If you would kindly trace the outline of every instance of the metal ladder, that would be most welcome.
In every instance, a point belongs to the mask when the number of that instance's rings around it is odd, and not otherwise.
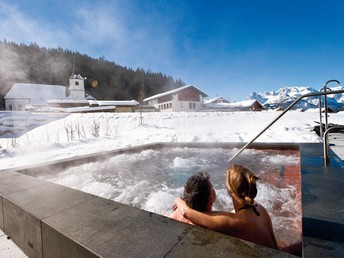
[[[327,137],[330,130],[328,129],[327,114],[327,95],[337,94],[342,93],[344,93],[344,90],[332,91],[327,91],[327,84],[331,82],[335,82],[339,85],[339,81],[335,80],[330,80],[325,83],[324,88],[324,92],[311,93],[302,95],[298,98],[290,105],[279,115],[261,131],[251,140],[244,145],[237,153],[228,160],[230,162],[235,158],[251,144],[278,120],[286,113],[299,101],[304,98],[308,97],[319,96],[319,101],[320,123],[320,127],[322,131],[322,121],[321,101],[320,96],[325,96],[325,100],[324,104],[325,108],[325,132],[323,136],[324,154],[324,165],[327,166],[328,156],[328,142]],[[320,137],[322,137],[322,132],[321,130],[320,133]]]

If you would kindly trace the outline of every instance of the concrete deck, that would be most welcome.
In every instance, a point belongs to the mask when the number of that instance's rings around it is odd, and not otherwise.
[[[191,226],[171,219],[65,187],[39,180],[30,176],[11,171],[0,171],[0,228],[30,257],[164,257],[223,257],[227,256],[236,257],[291,257],[288,254],[257,245],[198,227]],[[300,144],[301,163],[303,230],[303,257],[344,257],[344,204],[343,200],[344,192],[344,182],[343,171],[334,152],[330,151],[330,160],[328,168],[323,166],[323,151],[322,144]]]

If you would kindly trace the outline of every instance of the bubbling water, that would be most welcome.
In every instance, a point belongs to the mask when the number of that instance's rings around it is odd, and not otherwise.
[[[214,210],[235,211],[225,186],[225,176],[229,158],[235,153],[237,149],[207,148],[163,148],[155,150],[150,149],[135,153],[117,155],[105,161],[88,163],[67,169],[56,173],[42,176],[39,178],[46,180],[139,208],[163,215],[169,215],[172,211],[172,206],[176,197],[182,194],[184,185],[190,176],[201,171],[208,172],[217,194],[217,199],[214,205]],[[235,163],[244,165],[262,179],[257,182],[258,193],[256,200],[264,206],[271,216],[276,237],[282,245],[287,245],[301,239],[301,233],[299,229],[301,225],[301,208],[299,155],[295,151],[286,155],[285,151],[273,151],[248,149],[236,159]]]

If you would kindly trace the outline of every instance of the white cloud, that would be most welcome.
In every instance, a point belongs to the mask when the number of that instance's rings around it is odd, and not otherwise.
[[[25,43],[29,44],[34,42],[42,46],[51,47],[56,47],[60,45],[64,42],[68,41],[68,37],[65,32],[59,30],[51,24],[47,23],[43,24],[34,18],[26,15],[15,6],[3,3],[0,3],[0,40],[6,39],[8,41],[12,41],[18,43]]]
[[[105,6],[95,6],[97,7],[90,8],[90,7],[78,9],[76,13],[76,21],[74,25],[75,32],[80,35],[90,44],[103,44],[107,42],[112,42],[116,44],[120,44],[127,41],[126,29],[124,25],[120,20],[120,12],[115,12],[114,8],[109,9]]]
[[[78,3],[78,7],[72,3],[57,12],[62,15],[54,22],[54,17],[47,17],[46,14],[31,15],[24,11],[20,5],[0,3],[0,39],[24,44],[36,43],[40,46],[49,47],[60,47],[95,57],[104,56],[108,59],[122,65],[134,68],[139,67],[169,73],[169,66],[175,62],[173,35],[173,31],[167,17],[161,17],[159,13],[140,9],[129,2],[122,1],[103,4],[88,2]]]

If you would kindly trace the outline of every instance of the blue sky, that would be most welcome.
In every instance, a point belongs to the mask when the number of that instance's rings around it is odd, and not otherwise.
[[[29,44],[33,42],[45,47],[60,47],[85,54],[95,58],[103,57],[120,65],[135,69],[141,68],[155,72],[161,72],[199,87],[211,97],[222,96],[231,101],[242,100],[252,91],[258,92],[276,90],[286,86],[310,86],[316,89],[322,88],[325,82],[330,79],[344,80],[344,1],[338,0],[247,0],[243,1],[163,0],[118,0],[108,1],[86,0],[82,1],[70,0],[34,0],[11,1],[3,0],[0,3],[0,40]]]

